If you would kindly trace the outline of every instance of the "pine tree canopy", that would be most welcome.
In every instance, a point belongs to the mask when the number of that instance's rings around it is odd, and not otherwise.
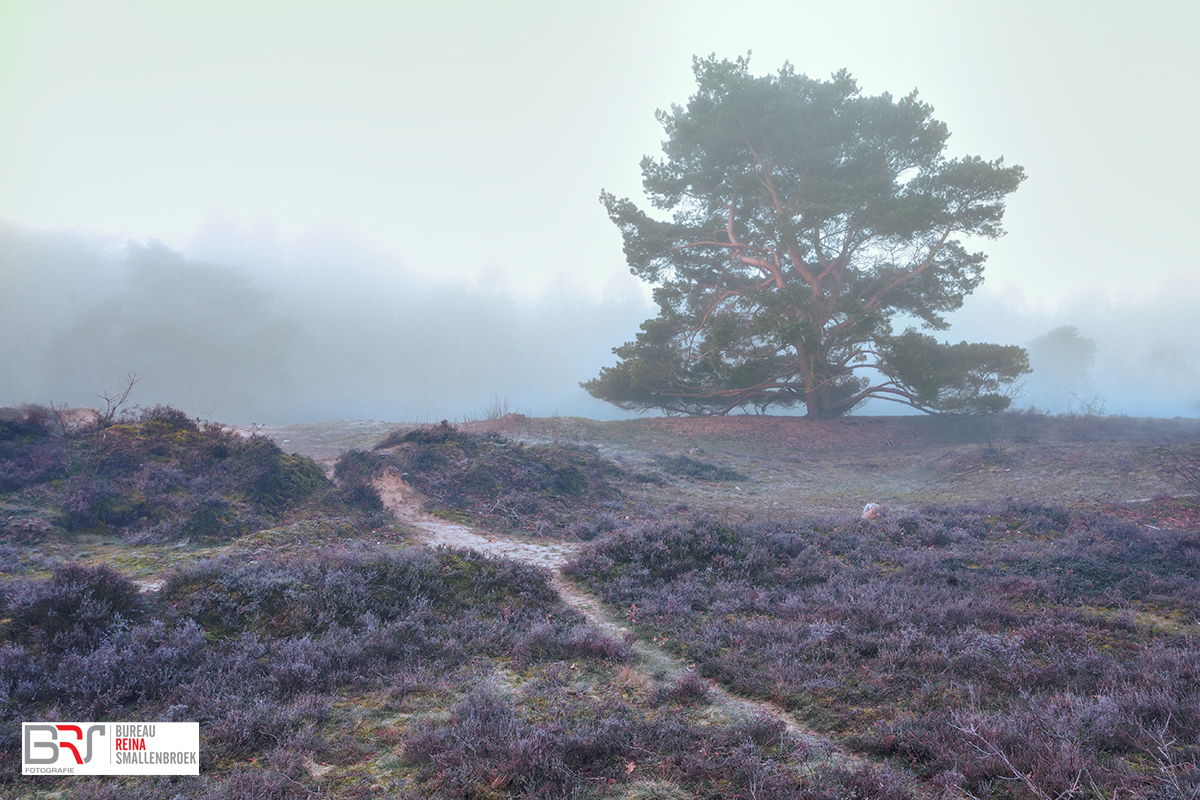
[[[694,58],[697,91],[685,106],[657,112],[666,133],[663,157],[642,159],[643,186],[655,214],[604,191],[600,198],[624,238],[624,251],[632,272],[653,286],[658,315],[644,323],[635,340],[614,349],[621,361],[583,385],[591,394],[623,408],[693,414],[722,414],[752,407],[759,411],[805,404],[808,417],[827,418],[845,414],[871,397],[890,399],[930,413],[979,413],[1006,408],[1013,383],[1029,370],[1026,353],[1018,347],[976,343],[945,344],[915,329],[945,330],[945,316],[981,283],[984,254],[966,249],[962,239],[1000,237],[1005,199],[1024,180],[1023,168],[977,157],[945,158],[948,129],[913,92],[898,100],[887,94],[865,97],[845,69],[823,82],[795,73],[790,65],[764,78],[750,75],[748,56],[732,61]]]

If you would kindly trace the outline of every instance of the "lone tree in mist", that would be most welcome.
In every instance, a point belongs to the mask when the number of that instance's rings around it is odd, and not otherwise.
[[[750,405],[761,411],[804,403],[809,417],[827,418],[845,414],[871,396],[893,400],[930,413],[975,413],[1006,408],[1009,386],[1030,368],[1022,348],[978,343],[943,344],[911,327],[895,334],[892,321],[903,316],[930,330],[945,330],[945,319],[982,280],[983,254],[967,252],[958,236],[1000,237],[1005,198],[1025,179],[1021,167],[974,157],[947,159],[943,155],[949,132],[914,92],[898,101],[888,94],[864,98],[846,70],[823,82],[799,75],[786,63],[776,76],[752,77],[747,58],[719,61],[713,56],[692,62],[699,89],[686,106],[657,112],[667,134],[663,159],[642,159],[643,185],[653,207],[672,214],[664,221],[605,191],[600,198],[621,232],[632,273],[652,284],[659,314],[644,323],[635,340],[613,350],[622,360],[582,386],[594,396],[629,410],[661,409],[670,413],[721,414]]]

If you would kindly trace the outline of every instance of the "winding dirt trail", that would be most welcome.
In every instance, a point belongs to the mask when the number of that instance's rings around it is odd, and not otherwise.
[[[548,568],[558,574],[559,568],[573,558],[579,549],[573,543],[533,541],[481,531],[468,526],[435,517],[425,512],[419,493],[402,479],[394,468],[388,466],[382,475],[373,482],[386,507],[400,519],[418,529],[423,541],[432,546],[440,545],[473,549],[488,555],[502,556]]]
[[[485,554],[506,557],[547,568],[553,573],[552,584],[564,602],[581,613],[589,623],[609,636],[630,642],[641,669],[673,678],[693,668],[650,641],[637,637],[603,606],[599,599],[580,588],[562,575],[561,568],[579,552],[579,544],[565,542],[528,540],[479,530],[435,517],[425,512],[419,493],[402,479],[399,472],[389,467],[374,483],[386,507],[401,520],[417,529],[422,541],[431,546],[440,545],[473,549]],[[799,725],[784,710],[769,702],[748,699],[732,694],[719,685],[709,681],[709,698],[714,705],[741,716],[765,714],[782,720],[789,732],[805,744],[811,757],[855,759],[843,751],[839,752],[827,738]]]

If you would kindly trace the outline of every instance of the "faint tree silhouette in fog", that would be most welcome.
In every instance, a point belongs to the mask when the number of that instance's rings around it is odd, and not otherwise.
[[[1095,340],[1083,337],[1074,325],[1062,325],[1031,341],[1028,347],[1034,374],[1029,381],[1028,401],[1043,411],[1061,412],[1071,408],[1073,403],[1097,406],[1095,385],[1090,372],[1095,363],[1098,349]]]
[[[156,241],[146,246],[130,245],[125,256],[129,279],[114,297],[83,312],[55,338],[50,351],[58,369],[86,386],[108,386],[115,377],[137,372],[144,380],[139,390],[142,402],[170,401],[191,409],[220,409],[226,418],[262,413],[266,405],[259,398],[279,396],[288,385],[288,358],[300,326],[272,312],[268,296],[237,269],[188,261]]]

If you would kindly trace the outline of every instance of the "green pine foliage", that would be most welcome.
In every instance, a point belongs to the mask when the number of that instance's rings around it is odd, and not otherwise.
[[[976,157],[945,158],[948,129],[916,95],[864,97],[846,70],[825,81],[811,79],[786,65],[775,75],[753,77],[746,57],[732,62],[711,57],[694,61],[697,90],[686,106],[657,112],[667,136],[662,159],[642,159],[643,185],[653,208],[671,215],[665,220],[605,191],[600,198],[622,235],[631,272],[654,286],[659,315],[643,324],[636,340],[613,350],[622,359],[583,386],[593,395],[626,409],[719,415],[740,408],[770,409],[804,405],[810,418],[840,416],[871,397],[889,399],[932,413],[983,413],[1007,407],[1009,386],[1029,368],[1023,350],[981,344],[948,346],[918,333],[894,335],[892,320],[911,317],[930,330],[946,329],[945,319],[982,280],[984,253],[968,251],[964,239],[1000,237],[1005,199],[1025,179],[1022,168]]]

